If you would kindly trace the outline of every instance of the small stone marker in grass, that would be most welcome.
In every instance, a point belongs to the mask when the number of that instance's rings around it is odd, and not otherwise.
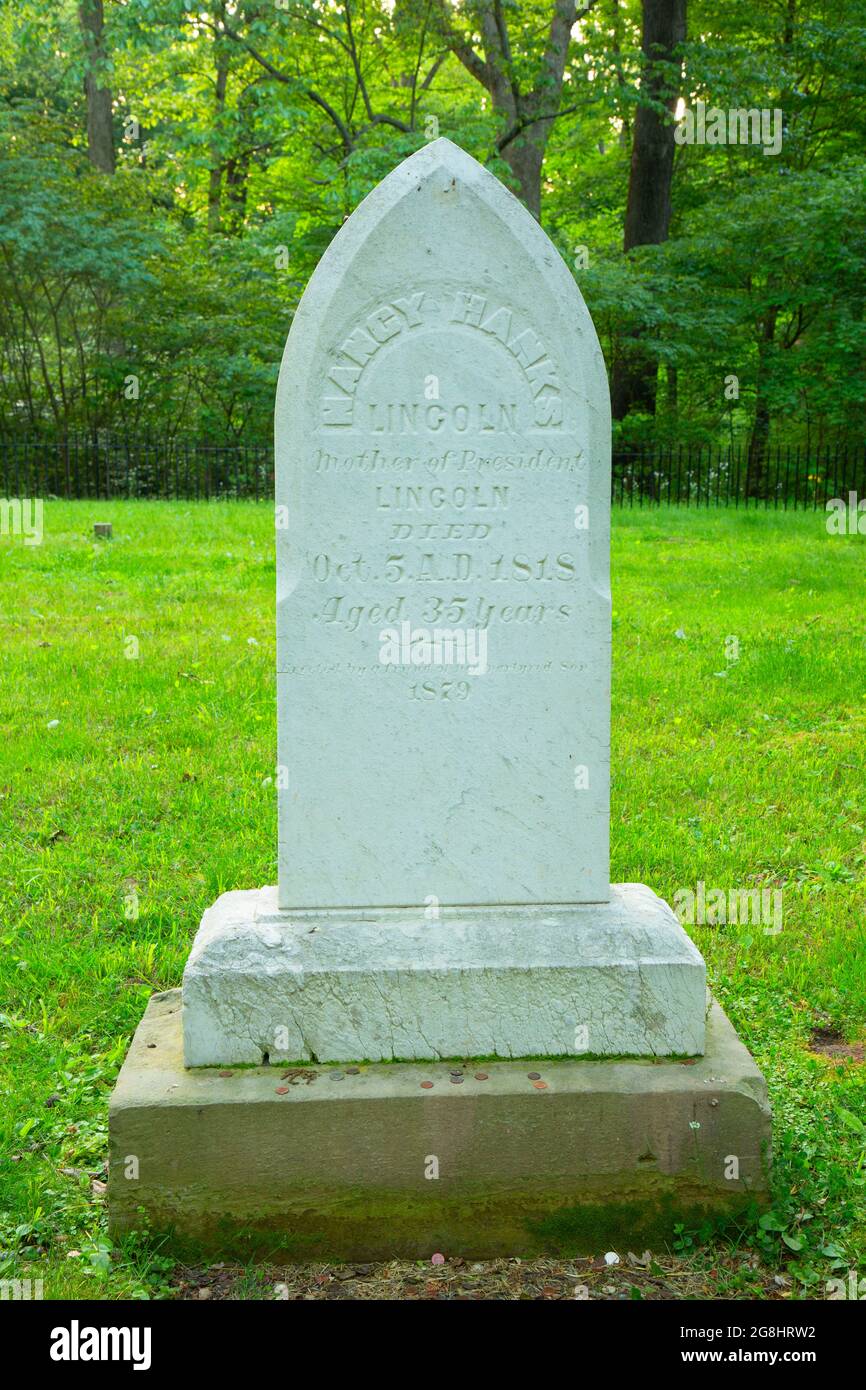
[[[93,525],[94,536],[99,539],[111,539],[113,532],[112,522],[95,522]]]

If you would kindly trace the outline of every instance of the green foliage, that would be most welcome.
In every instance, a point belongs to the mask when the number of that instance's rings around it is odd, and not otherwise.
[[[388,171],[437,132],[457,141],[515,188],[515,177],[498,146],[509,120],[458,55],[461,42],[482,54],[482,10],[441,0],[258,0],[236,7],[219,0],[106,0],[105,58],[98,71],[112,93],[117,173],[99,175],[87,160],[86,55],[74,0],[49,7],[22,0],[0,15],[0,429],[129,429],[267,438],[275,378],[293,311],[322,252],[353,208]],[[860,443],[864,426],[866,207],[866,0],[756,7],[745,0],[691,3],[682,71],[668,74],[687,104],[783,112],[783,150],[769,157],[756,145],[684,145],[676,147],[670,239],[623,256],[622,243],[633,129],[640,101],[640,6],[636,0],[600,0],[574,24],[559,98],[540,64],[540,44],[549,27],[552,0],[519,0],[501,9],[510,41],[501,76],[561,112],[545,124],[548,138],[542,178],[542,219],[575,273],[594,316],[609,365],[639,345],[659,363],[656,414],[624,422],[623,438],[720,442],[758,430],[807,448]],[[577,247],[587,247],[588,267],[575,258]]]

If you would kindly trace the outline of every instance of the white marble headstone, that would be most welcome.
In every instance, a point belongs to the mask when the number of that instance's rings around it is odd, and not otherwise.
[[[281,369],[276,410],[279,835],[279,905],[283,909],[571,904],[608,901],[610,639],[609,552],[610,420],[608,386],[598,340],[573,276],[542,229],[499,181],[449,141],[441,138],[405,161],[366,198],[334,239],[312,277],[294,318]]]
[[[299,305],[282,363],[276,411],[279,886],[225,893],[205,912],[184,972],[183,1027],[186,1065],[505,1056],[689,1054],[704,1050],[704,962],[667,905],[642,884],[609,885],[610,425],[608,388],[597,337],[571,273],[537,223],[494,177],[445,139],[405,160],[358,208],[327,250]]]

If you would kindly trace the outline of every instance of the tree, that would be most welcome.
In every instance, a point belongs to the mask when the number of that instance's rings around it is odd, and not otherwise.
[[[662,244],[668,237],[672,209],[671,194],[674,158],[674,129],[673,116],[681,85],[678,50],[686,38],[686,0],[643,0],[641,98],[636,114],[624,230],[623,250],[627,254],[636,247]],[[615,361],[612,386],[612,410],[614,419],[620,420],[632,410],[654,413],[658,360],[638,343],[626,353],[619,352]]]
[[[104,173],[113,174],[115,170],[115,152],[112,113],[112,94],[107,82],[107,52],[103,0],[79,0],[79,19],[85,50],[85,74],[84,81],[87,111],[87,143],[88,157],[95,168]]]
[[[377,126],[386,126],[407,134],[414,130],[418,86],[430,81],[419,74],[426,35],[420,34],[421,51],[408,92],[400,84],[396,100],[393,89],[379,80],[381,66],[389,61],[388,44],[393,37],[386,7],[375,2],[369,5],[354,0],[343,0],[338,4],[314,7],[301,0],[288,0],[275,11],[281,22],[278,36],[290,39],[288,62],[282,53],[273,53],[272,7],[268,4],[267,13],[251,4],[239,15],[229,14],[227,5],[208,25],[216,35],[225,35],[241,47],[272,80],[313,105],[329,121],[341,158],[350,158],[364,135]]]
[[[347,216],[380,179],[439,129],[521,190],[577,274],[619,391],[623,366],[634,367],[636,385],[616,438],[656,444],[750,442],[749,489],[758,497],[768,489],[770,445],[860,447],[866,423],[866,282],[863,180],[866,173],[866,0],[828,7],[825,0],[689,0],[689,24],[695,38],[677,51],[670,31],[656,42],[636,0],[597,0],[589,15],[543,0],[129,0],[92,10],[89,0],[20,0],[0,8],[0,425],[4,430],[138,428],[260,439],[269,431],[273,384],[290,319],[316,262]],[[679,82],[689,107],[783,109],[783,148],[769,157],[758,144],[683,144],[670,176],[671,107]],[[137,399],[123,392],[127,375],[141,382]]]
[[[496,149],[512,171],[522,200],[535,217],[540,219],[542,168],[553,121],[577,109],[576,105],[561,108],[563,82],[576,15],[575,0],[556,0],[543,6],[527,6],[522,13],[514,6],[510,12],[517,22],[510,27],[504,0],[477,0],[459,13],[480,30],[481,55],[450,0],[440,0],[438,19],[443,41],[488,94],[503,127],[496,139]],[[546,35],[541,49],[530,37],[543,28]],[[580,6],[583,15],[593,7],[594,0]],[[511,31],[519,26],[519,44]]]

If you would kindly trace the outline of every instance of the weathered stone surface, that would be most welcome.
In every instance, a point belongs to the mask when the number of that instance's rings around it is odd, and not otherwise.
[[[152,1000],[120,1076],[111,1106],[110,1212],[114,1232],[149,1224],[222,1251],[260,1249],[304,1257],[525,1253],[660,1243],[676,1221],[735,1210],[765,1191],[770,1123],[763,1080],[718,1008],[707,1023],[704,962],[668,907],[643,885],[608,885],[610,602],[608,589],[610,422],[607,382],[596,336],[572,276],[541,229],[495,178],[445,140],[404,161],[364,202],[329,246],[298,308],[283,360],[276,413],[279,887],[224,894],[202,920],[178,993]],[[442,1058],[539,1058],[483,1063],[483,1081]]]
[[[205,914],[183,978],[186,1064],[227,1065],[271,1059],[412,1059],[477,1055],[678,1055],[703,1051],[704,963],[665,904],[638,884],[610,888],[608,849],[610,658],[609,538],[610,426],[608,387],[597,338],[573,277],[539,226],[495,178],[445,139],[405,160],[358,208],[324,255],[299,305],[284,355],[276,409],[279,889],[229,893]]]
[[[298,307],[283,357],[276,411],[280,904],[293,909],[390,907],[601,902],[608,896],[610,610],[609,579],[610,410],[606,374],[597,338],[574,278],[541,228],[499,181],[444,138],[401,163],[361,204],[324,253]],[[438,645],[445,665],[406,664],[406,655],[425,658],[425,642],[403,636],[439,630],[459,635]]]
[[[764,1080],[717,1005],[709,1011],[706,1056],[687,1066],[675,1061],[547,1060],[535,1063],[485,1062],[483,1082],[466,1066],[463,1084],[452,1084],[448,1066],[438,1063],[369,1065],[353,1076],[310,1065],[302,1075],[284,1077],[278,1067],[192,1072],[183,1068],[179,991],[153,998],[122,1069],[110,1108],[109,1214],[114,1235],[144,1226],[173,1233],[175,1241],[222,1252],[268,1252],[298,1259],[428,1257],[435,1249],[463,1257],[661,1247],[676,1221],[729,1213],[766,1194],[770,1125]],[[529,1070],[541,1072],[543,1090],[526,1076]],[[435,1157],[439,1178],[427,1177]]]
[[[443,909],[438,920],[427,921],[422,910],[350,915],[280,913],[273,888],[225,893],[205,915],[185,969],[183,985],[185,1054],[188,1066],[298,1059],[325,1061],[415,1059],[462,1056],[661,1055],[702,1053],[704,1045],[705,973],[703,959],[666,904],[642,884],[612,885],[610,903],[557,908]]]

